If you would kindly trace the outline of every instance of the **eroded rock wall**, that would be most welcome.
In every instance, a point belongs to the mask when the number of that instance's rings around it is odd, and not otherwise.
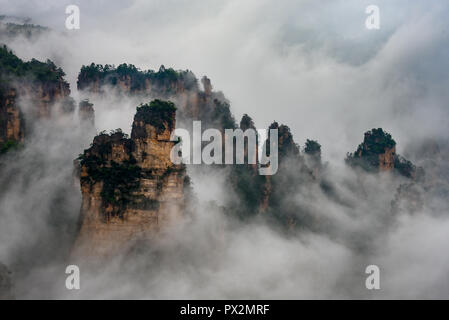
[[[170,136],[175,127],[175,110],[170,102],[155,101],[151,104],[138,108],[132,127],[131,139],[120,131],[110,134],[101,134],[95,138],[91,147],[85,151],[82,157],[80,174],[82,195],[81,228],[75,247],[74,254],[84,256],[108,256],[128,248],[138,241],[151,239],[153,236],[181,218],[185,208],[185,190],[188,180],[184,166],[172,164],[169,153],[176,142],[170,141]]]

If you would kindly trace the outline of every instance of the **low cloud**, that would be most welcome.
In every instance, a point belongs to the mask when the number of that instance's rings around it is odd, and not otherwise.
[[[120,257],[103,270],[82,269],[82,291],[69,293],[64,285],[66,259],[75,235],[81,200],[80,189],[72,184],[72,162],[93,139],[84,135],[75,118],[39,122],[22,151],[2,159],[4,169],[0,175],[0,260],[15,271],[15,293],[18,298],[275,298],[448,298],[447,279],[449,262],[445,255],[449,234],[447,192],[449,179],[445,165],[448,136],[448,41],[447,4],[422,1],[378,1],[381,14],[381,30],[367,31],[364,26],[366,3],[358,1],[286,1],[281,4],[270,1],[209,1],[207,5],[199,1],[137,1],[91,4],[86,1],[0,1],[7,15],[32,17],[33,22],[52,27],[53,31],[32,41],[19,37],[7,43],[23,59],[51,59],[65,70],[75,99],[82,98],[76,89],[76,78],[81,65],[92,63],[132,63],[143,69],[156,69],[162,64],[179,69],[191,69],[199,77],[204,74],[211,78],[215,89],[224,91],[237,118],[248,112],[259,128],[267,127],[273,120],[290,125],[296,142],[302,143],[307,138],[317,139],[323,147],[323,158],[329,165],[326,174],[339,196],[332,199],[316,186],[290,188],[290,201],[303,207],[316,223],[313,229],[291,234],[282,233],[262,218],[244,225],[223,214],[220,206],[233,199],[226,184],[226,170],[213,175],[189,168],[199,202],[192,217],[160,239],[133,253],[132,264]],[[374,127],[384,127],[398,142],[399,153],[408,149],[412,158],[425,163],[417,148],[427,137],[439,141],[443,151],[438,184],[424,193],[424,206],[417,212],[391,213],[391,202],[401,181],[389,177],[357,174],[342,163],[346,152],[352,152],[363,138],[363,132]],[[141,102],[136,98],[119,98],[109,94],[94,101],[97,131],[121,128],[128,134],[136,106]],[[81,11],[81,30],[75,31],[64,30],[65,4],[79,4]],[[381,272],[381,291],[368,291],[365,287],[365,267],[370,264],[379,265]]]

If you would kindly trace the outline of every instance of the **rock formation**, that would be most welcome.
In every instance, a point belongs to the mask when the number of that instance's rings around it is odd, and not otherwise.
[[[19,108],[17,107],[16,98],[17,97],[16,90],[12,88],[2,89],[0,87],[0,145],[4,146],[8,143],[19,143],[23,141],[24,137],[24,124],[23,117]]]
[[[396,154],[396,143],[390,134],[380,128],[365,132],[364,141],[360,144],[355,152],[348,154],[346,161],[348,164],[354,167],[359,167],[370,172],[378,172],[387,171],[396,172],[403,176],[414,179],[420,179],[423,175],[422,169],[415,166],[409,161],[399,155]]]
[[[255,149],[253,149],[250,153],[249,149],[249,145],[247,139],[245,139],[244,144],[244,158],[246,162],[247,163],[248,163],[252,170],[255,175],[258,174],[258,165],[259,161],[257,153],[258,143],[259,145],[257,134],[257,129],[251,117],[250,117],[246,114],[244,114],[240,122],[240,129],[244,132],[249,129],[254,131],[256,138]],[[251,163],[249,162],[253,163],[255,164],[249,164]]]
[[[78,76],[77,86],[82,95],[89,98],[111,93],[139,96],[145,98],[156,98],[174,101],[177,106],[178,122],[186,120],[182,127],[187,128],[192,125],[192,120],[201,120],[203,129],[211,128],[224,129],[237,127],[230,111],[228,102],[222,93],[212,91],[211,81],[206,77],[202,77],[203,91],[198,84],[198,80],[191,71],[176,71],[171,68],[160,67],[158,71],[149,70],[141,71],[133,65],[124,63],[115,68],[110,65],[100,65],[92,63],[91,65],[82,67]]]
[[[49,59],[44,63],[33,59],[29,62],[24,62],[16,56],[5,46],[0,47],[0,148],[5,150],[7,145],[14,145],[23,141],[25,137],[25,131],[26,127],[25,118],[25,112],[28,119],[41,118],[49,118],[54,114],[58,115],[74,111],[74,102],[70,95],[70,90],[69,85],[63,78],[65,74],[61,69],[56,67]]]
[[[202,129],[215,128],[220,130],[240,127],[243,130],[255,127],[250,117],[245,114],[238,126],[230,111],[228,102],[221,93],[214,91],[210,80],[206,76],[201,79],[203,90],[199,88],[197,78],[189,71],[177,71],[163,66],[157,71],[141,71],[132,65],[124,64],[117,67],[92,64],[82,68],[78,78],[78,88],[88,97],[107,93],[111,90],[119,94],[156,97],[175,101],[178,107],[178,120],[183,128],[191,129],[192,120],[201,120]],[[273,122],[268,129],[278,129],[278,172],[273,176],[260,176],[258,172],[259,162],[255,165],[234,165],[229,170],[228,182],[238,200],[228,204],[229,210],[238,216],[242,217],[262,212],[270,214],[292,225],[300,225],[311,216],[298,203],[291,203],[289,197],[303,187],[313,182],[327,194],[331,192],[325,176],[326,169],[321,160],[321,145],[313,140],[307,140],[303,153],[295,142],[288,126]],[[364,140],[354,154],[348,155],[347,162],[372,172],[391,171],[416,180],[421,174],[421,170],[402,157],[396,154],[396,143],[389,134],[380,129],[373,129],[365,134]],[[206,170],[220,170],[221,166],[209,166]],[[247,145],[245,146],[245,159],[248,155]],[[301,216],[304,221],[298,222],[297,216]]]
[[[75,109],[75,105],[74,101],[70,96],[71,91],[68,83],[61,78],[54,81],[32,81],[27,84],[20,87],[19,90],[19,97],[23,97],[24,103],[29,103],[32,107],[30,111],[31,115],[37,118],[50,118],[50,117],[73,112]]]
[[[82,100],[79,104],[79,114],[80,122],[85,125],[91,127],[95,127],[95,113],[92,102],[91,104],[88,99],[84,99],[86,100]]]
[[[268,129],[278,129],[278,140],[276,146],[278,150],[278,163],[279,167],[277,173],[271,176],[270,175],[264,176],[264,181],[262,189],[262,198],[260,207],[260,211],[264,212],[269,211],[276,215],[279,213],[283,220],[296,224],[295,219],[295,215],[290,212],[284,211],[284,204],[289,195],[297,191],[300,186],[304,184],[316,182],[316,178],[311,170],[306,163],[304,155],[301,153],[300,148],[294,140],[289,127],[285,125],[280,125],[275,121],[270,125]],[[267,154],[270,154],[269,136],[265,143],[267,146]],[[318,157],[318,152],[313,155]]]
[[[396,153],[396,142],[392,139],[391,135],[385,132],[381,128],[368,131],[364,134],[364,140],[358,147],[355,153],[347,158],[354,159],[354,163],[358,160],[358,164],[365,165],[364,168],[382,171],[391,171],[394,167],[394,161]]]
[[[206,96],[210,96],[211,95],[213,91],[212,92],[213,87],[212,86],[211,81],[208,77],[204,76],[201,80],[202,84],[203,84],[204,92]]]
[[[304,150],[306,163],[307,165],[312,171],[313,176],[318,179],[320,175],[322,168],[323,165],[321,159],[321,145],[316,141],[307,139],[306,142]]]
[[[119,130],[108,134],[103,133],[95,137],[92,145],[80,158],[81,169],[80,173],[82,197],[81,222],[81,229],[75,248],[75,255],[89,256],[94,255],[106,256],[127,248],[135,241],[150,239],[159,231],[183,215],[186,201],[185,191],[189,182],[184,166],[172,164],[169,153],[176,142],[170,141],[170,136],[175,127],[175,108],[173,103],[155,100],[148,104],[138,107],[132,127],[131,139]]]

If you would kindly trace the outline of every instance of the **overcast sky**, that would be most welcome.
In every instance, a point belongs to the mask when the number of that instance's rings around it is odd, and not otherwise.
[[[266,128],[274,119],[291,127],[296,141],[303,146],[306,138],[318,139],[323,147],[323,158],[334,166],[342,165],[346,152],[354,151],[363,138],[363,133],[374,127],[382,127],[392,134],[398,144],[399,154],[409,143],[428,137],[448,138],[449,89],[449,2],[437,0],[315,0],[281,1],[255,0],[61,1],[0,0],[1,14],[31,18],[34,23],[50,27],[55,31],[32,43],[19,39],[8,44],[22,58],[51,59],[62,66],[76,98],[76,78],[81,66],[92,62],[104,64],[132,63],[143,69],[157,69],[162,63],[167,67],[192,70],[199,78],[207,74],[216,90],[223,91],[237,120],[246,112],[253,118],[258,128]],[[350,205],[345,206],[335,203],[315,187],[298,188],[290,197],[313,211],[318,219],[330,219],[338,241],[331,236],[302,233],[297,237],[287,238],[264,226],[229,226],[220,215],[206,206],[197,212],[197,221],[184,231],[162,241],[165,256],[126,267],[133,279],[124,276],[111,282],[110,274],[92,275],[91,297],[210,298],[277,298],[370,297],[363,286],[364,266],[373,261],[382,267],[386,275],[380,297],[448,297],[447,277],[449,266],[447,251],[449,223],[447,216],[447,199],[438,198],[416,215],[406,213],[397,217],[395,224],[385,223],[399,182],[380,176],[368,176],[361,180],[348,167],[331,171],[330,179]],[[55,194],[64,186],[70,191],[73,158],[82,150],[80,129],[64,123],[62,127],[55,124],[37,134],[21,157],[11,162],[16,173],[12,182],[8,174],[0,179],[11,184],[0,204],[0,258],[8,265],[17,254],[32,252],[49,229],[45,222]],[[97,130],[121,128],[128,132],[135,112],[135,101],[115,101],[109,97],[95,106]],[[211,177],[215,184],[193,179],[197,194],[218,198],[229,192],[220,178]],[[41,297],[42,270],[36,268],[29,279],[22,279],[24,297]],[[79,5],[81,12],[81,30],[65,30],[65,7],[69,4]],[[380,8],[380,30],[367,30],[365,7],[374,4]],[[65,191],[68,197],[65,214],[74,221],[79,213],[80,195]],[[373,244],[374,256],[359,255],[355,249],[360,239]],[[30,290],[28,281],[36,281],[35,292]],[[224,237],[214,232],[225,225]],[[52,276],[60,269],[55,270],[45,269]]]
[[[306,138],[316,138],[322,143],[325,157],[340,159],[360,142],[365,131],[373,127],[383,127],[394,135],[401,149],[409,140],[425,135],[445,135],[447,126],[448,51],[449,46],[447,17],[449,4],[443,1],[355,1],[322,0],[278,1],[257,0],[205,1],[192,0],[180,1],[12,1],[0,0],[3,14],[31,17],[34,23],[45,25],[64,33],[65,37],[47,37],[45,45],[16,44],[12,46],[21,57],[52,58],[63,65],[74,90],[77,73],[81,65],[89,63],[132,63],[143,69],[149,68],[156,69],[162,64],[179,69],[190,69],[199,77],[206,75],[211,78],[215,89],[223,91],[232,104],[232,110],[238,120],[244,112],[253,117],[259,128],[267,127],[274,119],[292,127],[297,142],[303,145]],[[65,30],[65,8],[69,3],[78,5],[81,12],[81,30]],[[372,3],[380,8],[380,30],[367,30],[365,7]]]

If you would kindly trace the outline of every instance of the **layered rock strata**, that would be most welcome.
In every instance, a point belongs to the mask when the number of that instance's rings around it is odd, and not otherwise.
[[[85,151],[80,160],[80,176],[82,197],[81,220],[81,228],[75,248],[75,252],[84,256],[113,254],[132,245],[136,241],[150,239],[160,231],[183,216],[186,200],[185,191],[189,182],[184,165],[174,165],[170,159],[170,152],[176,142],[170,141],[170,136],[175,127],[175,108],[172,103],[158,100],[154,100],[149,104],[138,107],[132,127],[131,139],[119,130],[108,134],[101,134],[95,137],[91,147]]]

